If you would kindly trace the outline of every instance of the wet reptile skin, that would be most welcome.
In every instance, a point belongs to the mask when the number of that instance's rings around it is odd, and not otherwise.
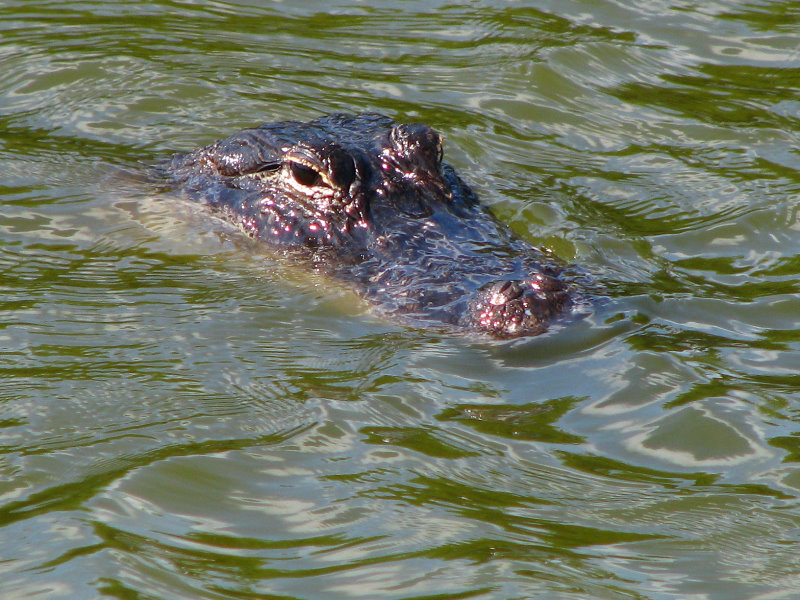
[[[558,261],[520,239],[486,210],[452,167],[442,161],[442,138],[431,128],[418,124],[399,124],[384,116],[335,114],[307,122],[276,122],[245,130],[193,152],[175,155],[168,166],[169,177],[192,199],[209,204],[217,214],[240,227],[251,236],[329,276],[350,285],[381,313],[413,326],[438,324],[499,338],[540,334],[554,318],[571,310],[572,295]]]

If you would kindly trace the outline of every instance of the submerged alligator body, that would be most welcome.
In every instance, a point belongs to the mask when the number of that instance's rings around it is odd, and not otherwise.
[[[292,121],[271,123],[243,131],[193,152],[174,156],[168,167],[170,176],[192,199],[202,201],[250,235],[336,279],[347,282],[380,312],[414,326],[437,323],[502,339],[542,333],[550,321],[569,310],[573,303],[563,269],[556,260],[513,235],[509,229],[491,216],[451,166],[442,161],[441,137],[426,125],[397,123],[377,114],[335,114],[305,123]]]

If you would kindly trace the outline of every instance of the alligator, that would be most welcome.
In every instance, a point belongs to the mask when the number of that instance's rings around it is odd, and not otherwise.
[[[575,305],[573,285],[563,264],[548,252],[531,246],[494,217],[443,157],[442,137],[427,125],[399,123],[379,114],[334,114],[306,122],[291,121],[275,122],[247,129],[192,152],[174,155],[166,167],[170,178],[188,198],[208,204],[215,213],[273,249],[351,287],[380,313],[414,327],[435,323],[446,329],[458,329],[495,338],[512,338],[541,334],[553,320],[570,312]]]

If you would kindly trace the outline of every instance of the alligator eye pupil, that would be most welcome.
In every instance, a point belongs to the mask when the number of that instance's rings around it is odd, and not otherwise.
[[[305,165],[295,162],[290,162],[290,171],[295,180],[302,185],[309,187],[320,184],[321,182],[321,175],[314,169]]]

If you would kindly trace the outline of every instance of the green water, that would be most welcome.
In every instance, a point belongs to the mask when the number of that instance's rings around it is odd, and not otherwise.
[[[5,0],[0,12],[0,597],[92,599],[591,599],[718,600],[800,598],[800,175],[800,5],[793,1],[643,2],[290,2],[164,0],[149,2]],[[592,272],[610,296],[587,318],[531,340],[492,345],[381,321],[344,290],[274,262],[254,244],[139,178],[143,165],[265,121],[342,111],[373,111],[430,124],[446,136],[446,157],[519,234]]]

